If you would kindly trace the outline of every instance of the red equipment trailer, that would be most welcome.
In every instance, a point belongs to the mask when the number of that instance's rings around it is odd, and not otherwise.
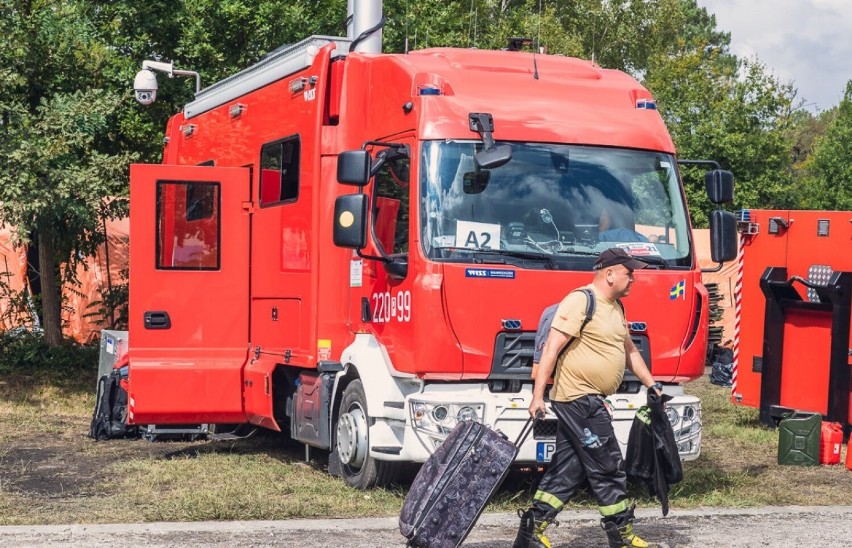
[[[332,450],[332,463],[350,484],[364,488],[392,480],[400,462],[423,462],[460,418],[476,418],[515,437],[528,417],[533,342],[540,312],[573,288],[591,281],[593,260],[601,250],[621,244],[653,265],[639,273],[626,307],[631,333],[655,376],[675,398],[669,405],[684,459],[696,458],[700,450],[700,401],[683,393],[681,384],[704,374],[709,303],[697,264],[674,147],[649,92],[626,74],[572,58],[515,52],[440,48],[397,54],[381,54],[362,50],[367,41],[316,36],[275,51],[257,64],[203,90],[168,123],[162,164],[131,167],[130,415],[136,424],[248,423],[284,432],[309,446]],[[625,444],[634,410],[645,402],[644,387],[629,375],[614,399],[619,436]],[[552,453],[555,420],[550,416],[520,449],[518,462],[546,462]],[[736,253],[735,216],[714,211],[714,259],[728,260]],[[733,176],[717,169],[707,173],[708,193],[719,204],[732,198]],[[607,240],[597,224],[602,210],[637,236]],[[371,27],[380,19],[381,2],[358,2],[373,9],[351,36]]]
[[[736,330],[735,371],[732,393],[732,402],[760,409],[760,421],[773,426],[786,413],[793,409],[821,413],[825,420],[844,424],[848,434],[850,378],[850,300],[852,296],[852,256],[849,252],[852,239],[852,212],[768,210],[746,210],[740,213],[741,243],[740,267],[741,277],[737,306],[739,313]]]

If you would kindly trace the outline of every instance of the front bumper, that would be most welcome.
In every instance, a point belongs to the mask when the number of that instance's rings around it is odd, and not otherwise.
[[[478,420],[503,433],[508,439],[515,441],[529,418],[528,410],[532,397],[532,384],[524,384],[518,392],[491,392],[486,383],[453,384],[436,384],[425,385],[423,390],[407,397],[404,403],[404,420],[377,417],[370,427],[370,441],[371,455],[379,460],[424,462],[443,441],[456,422],[455,415],[460,413],[469,418],[472,408],[476,412]],[[700,399],[684,394],[681,386],[665,386],[665,392],[674,397],[667,405],[682,460],[695,460],[700,454],[702,424]],[[625,454],[630,430],[636,410],[647,402],[645,388],[634,394],[614,394],[608,398],[613,405],[613,426],[623,455]],[[548,407],[548,413],[543,422],[536,427],[533,434],[520,446],[516,464],[531,464],[541,462],[537,457],[540,442],[546,444],[555,440],[555,415],[551,414]],[[432,414],[439,406],[447,412],[442,411]]]

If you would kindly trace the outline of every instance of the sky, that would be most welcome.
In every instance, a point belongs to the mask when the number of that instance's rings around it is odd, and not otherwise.
[[[731,52],[741,58],[756,59],[783,83],[791,82],[798,91],[797,99],[805,99],[804,108],[814,112],[830,109],[842,100],[847,81],[852,80],[852,0],[697,0],[697,4],[716,16],[717,29],[731,33]]]

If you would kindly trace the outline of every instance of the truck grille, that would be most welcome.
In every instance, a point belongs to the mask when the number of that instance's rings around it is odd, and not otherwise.
[[[496,338],[490,379],[508,379],[521,378],[529,380],[532,369],[532,361],[534,352],[535,332],[500,332]]]
[[[491,372],[488,379],[517,379],[530,380],[534,352],[535,332],[502,332],[497,334],[494,350],[494,355]],[[648,336],[633,334],[631,337],[650,370],[652,363]]]

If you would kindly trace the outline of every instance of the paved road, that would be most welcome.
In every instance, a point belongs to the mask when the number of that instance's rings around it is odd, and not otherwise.
[[[0,545],[21,547],[44,546],[117,547],[244,547],[293,546],[301,548],[329,547],[381,547],[404,546],[395,518],[367,518],[359,519],[170,523],[107,525],[0,526]],[[776,507],[753,509],[719,509],[672,511],[667,518],[661,518],[659,510],[645,509],[637,511],[637,528],[647,539],[657,541],[662,547],[801,547],[848,547],[852,538],[852,506],[838,507]],[[606,541],[595,511],[565,511],[560,515],[561,525],[552,531],[553,548],[604,546]],[[509,548],[514,538],[518,517],[505,514],[489,514],[482,517],[464,545],[473,548]]]

